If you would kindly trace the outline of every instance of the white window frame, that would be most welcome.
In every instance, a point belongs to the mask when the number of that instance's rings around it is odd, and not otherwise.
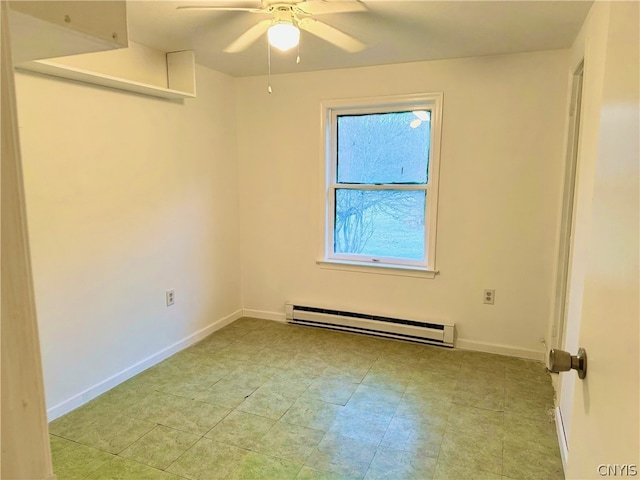
[[[322,258],[317,262],[322,266],[329,268],[401,275],[434,277],[436,273],[436,236],[441,132],[443,93],[399,95],[326,101],[321,104],[322,153],[321,157],[323,174],[322,197],[323,219]],[[412,111],[426,110],[431,112],[430,124],[430,150],[429,154],[427,183],[416,185],[389,184],[383,185],[357,185],[337,183],[337,118],[341,115],[386,113]],[[424,261],[387,257],[334,253],[335,191],[337,189],[374,190],[396,190],[425,191],[425,256]]]

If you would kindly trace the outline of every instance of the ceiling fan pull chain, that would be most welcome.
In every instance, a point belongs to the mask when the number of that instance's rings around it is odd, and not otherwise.
[[[267,40],[268,60],[268,93],[270,94],[272,93],[271,80],[271,47],[269,42]]]
[[[297,53],[296,64],[300,64],[301,59],[300,58],[300,41],[297,46]]]

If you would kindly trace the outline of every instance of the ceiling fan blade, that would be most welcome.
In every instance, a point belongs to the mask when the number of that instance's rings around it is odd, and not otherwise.
[[[236,53],[245,50],[261,37],[267,30],[272,23],[272,20],[263,20],[258,23],[245,32],[239,37],[222,50],[227,53]]]
[[[203,10],[210,11],[238,11],[254,13],[269,13],[261,8],[235,7],[213,6],[179,6],[175,9],[180,10],[203,11]]]
[[[348,52],[353,53],[358,52],[366,48],[365,44],[353,37],[325,23],[309,18],[305,18],[298,21],[298,26],[302,29]]]
[[[314,15],[336,13],[341,13],[360,12],[367,11],[367,8],[365,4],[356,0],[331,1],[321,0],[309,0],[298,3],[295,5],[296,9],[305,14]]]

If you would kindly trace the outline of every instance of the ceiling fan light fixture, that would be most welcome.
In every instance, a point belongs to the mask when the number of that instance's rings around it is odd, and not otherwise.
[[[284,52],[298,45],[300,36],[300,30],[296,26],[289,22],[283,22],[281,21],[270,26],[267,33],[269,44],[274,47]]]

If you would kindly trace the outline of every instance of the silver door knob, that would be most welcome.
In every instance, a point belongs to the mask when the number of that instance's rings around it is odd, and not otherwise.
[[[549,352],[547,367],[550,372],[557,373],[567,371],[573,369],[577,370],[579,378],[583,380],[586,376],[587,368],[587,356],[584,348],[579,348],[577,356],[573,356],[568,352],[556,349],[551,349]]]

